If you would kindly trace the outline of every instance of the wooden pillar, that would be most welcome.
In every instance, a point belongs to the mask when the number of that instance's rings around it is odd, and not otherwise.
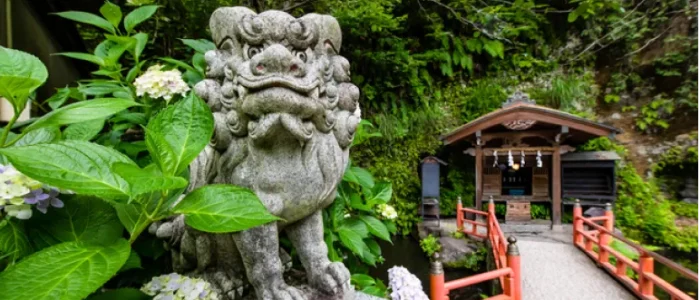
[[[554,148],[552,155],[552,225],[561,225],[561,183],[561,161],[560,146],[558,143]]]
[[[475,162],[475,204],[477,211],[482,209],[483,184],[482,180],[483,170],[483,150],[481,145],[476,145]]]

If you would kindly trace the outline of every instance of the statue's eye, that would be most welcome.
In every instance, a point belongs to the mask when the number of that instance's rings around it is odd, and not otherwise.
[[[299,50],[295,51],[294,55],[298,58],[303,62],[305,63],[307,60],[307,56],[305,52],[303,51],[297,51]]]
[[[250,46],[252,47],[249,47],[247,52],[248,58],[252,58],[254,56],[258,54],[263,51],[262,50],[261,47],[254,46]]]

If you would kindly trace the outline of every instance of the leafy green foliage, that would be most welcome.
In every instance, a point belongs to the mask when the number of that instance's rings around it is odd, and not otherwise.
[[[420,241],[420,245],[422,249],[427,256],[432,259],[433,255],[441,251],[442,247],[439,241],[436,237],[431,234],[425,238],[421,240]]]
[[[351,277],[351,282],[357,289],[357,290],[367,294],[382,298],[385,298],[387,293],[387,288],[385,284],[381,280],[373,278],[367,275],[363,274],[353,274]]]
[[[15,112],[20,112],[25,108],[27,100],[30,94],[44,83],[48,77],[48,73],[46,68],[36,56],[16,50],[0,47],[0,97],[8,99],[15,109]]]
[[[375,182],[373,175],[363,168],[351,166],[346,171],[341,182],[338,187],[336,200],[323,212],[324,222],[324,237],[329,249],[329,257],[334,261],[339,261],[347,254],[352,254],[352,258],[347,259],[351,271],[366,272],[366,268],[363,264],[374,266],[377,262],[381,263],[383,259],[376,238],[391,242],[390,235],[397,232],[392,220],[387,218],[379,213],[379,205],[386,205],[392,198],[392,185],[387,182]]]
[[[648,104],[641,107],[639,115],[636,120],[636,125],[639,130],[646,131],[654,131],[658,129],[666,129],[670,126],[665,119],[675,111],[675,107],[671,99],[657,98]]]
[[[101,286],[116,273],[126,261],[129,256],[130,250],[129,244],[125,240],[121,239],[111,245],[103,246],[90,245],[80,242],[69,242],[56,245],[30,256],[0,273],[0,290],[14,292],[3,294],[4,299],[81,299],[86,297]],[[29,290],[28,285],[34,287]]]
[[[659,157],[657,162],[651,167],[654,174],[658,176],[692,176],[697,173],[698,163],[698,146],[691,146],[683,147],[678,145],[667,150]],[[697,139],[697,132],[692,133],[694,134],[688,136],[689,139],[693,140]]]
[[[173,213],[185,214],[185,223],[190,226],[201,231],[217,233],[234,232],[243,230],[274,221],[280,219],[270,214],[253,192],[247,189],[230,185],[209,185],[198,188],[191,192],[173,208]]]
[[[550,205],[534,203],[532,204],[531,205],[531,218],[534,219],[549,220],[551,217],[551,210]]]
[[[213,119],[209,107],[191,92],[187,98],[163,110],[150,121],[146,130],[146,146],[161,170],[167,175],[172,175],[181,173],[209,142],[214,128]]]

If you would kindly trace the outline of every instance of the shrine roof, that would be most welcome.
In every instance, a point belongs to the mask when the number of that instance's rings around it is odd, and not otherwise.
[[[457,128],[441,137],[445,144],[451,144],[469,137],[473,135],[477,132],[501,125],[508,127],[515,128],[513,131],[522,131],[526,130],[531,126],[537,123],[542,123],[562,126],[566,126],[570,129],[587,134],[591,136],[611,136],[622,131],[612,126],[586,119],[575,115],[551,108],[538,105],[525,94],[520,92],[516,92],[503,104],[502,108],[495,110]]]

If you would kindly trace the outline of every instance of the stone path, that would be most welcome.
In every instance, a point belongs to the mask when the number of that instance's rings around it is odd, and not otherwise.
[[[545,226],[540,224],[532,225],[524,225],[500,224],[506,236],[514,236],[518,239],[517,243],[521,258],[522,286],[523,300],[631,300],[636,298],[614,279],[603,270],[598,268],[594,262],[572,244],[572,229],[570,225],[565,225],[555,230],[551,230],[549,225]],[[449,227],[452,231],[456,230],[456,222],[453,218],[442,221],[442,227]],[[485,231],[480,228],[479,232],[484,235]],[[470,226],[465,224],[465,229],[470,230]]]
[[[538,235],[517,234],[521,260],[522,284],[523,300],[585,300],[589,299],[604,300],[617,300],[636,299],[627,290],[604,271],[600,269],[582,252],[573,246],[570,241],[563,241],[564,235],[558,237],[552,236],[556,234]]]

